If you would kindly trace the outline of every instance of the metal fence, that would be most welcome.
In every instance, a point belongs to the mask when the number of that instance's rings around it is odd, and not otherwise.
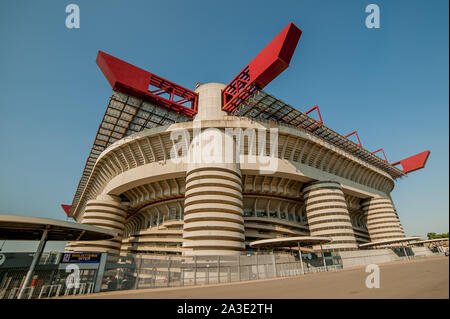
[[[280,277],[296,276],[307,273],[338,270],[342,268],[342,263],[338,254],[326,253],[323,257],[319,254],[304,254],[303,261],[303,268],[298,256],[288,255],[266,254],[231,256],[205,256],[183,257],[169,257],[161,256],[152,258],[148,257],[132,257],[108,256],[101,287],[101,291],[170,287],[216,284]]]
[[[80,283],[78,287],[67,287],[66,280],[68,274],[65,270],[55,269],[42,269],[42,267],[37,267],[33,275],[33,279],[30,286],[25,288],[24,295],[24,299],[36,299],[69,295],[90,293],[94,292],[94,279],[96,274],[96,270],[80,270]],[[23,284],[28,268],[16,268],[0,272],[0,299],[16,299]]]
[[[43,256],[33,275],[31,285],[25,289],[24,298],[36,299],[72,295],[85,294],[95,292],[120,290],[204,285],[294,276],[310,273],[328,271],[335,271],[343,268],[343,261],[339,253],[323,252],[325,253],[303,253],[301,262],[297,253],[288,254],[257,253],[257,254],[234,256],[195,256],[191,257],[173,256],[123,256],[104,254],[99,264],[79,264],[79,286],[71,288],[67,286],[67,278],[70,273],[65,269],[68,264],[61,264],[59,256]],[[0,267],[0,299],[16,299],[23,284],[26,273],[28,269],[23,263],[28,263],[26,258],[23,262],[19,262],[20,267]],[[399,259],[415,259],[423,256],[414,256],[413,250],[393,249]]]
[[[44,253],[36,267],[29,287],[25,287],[23,299],[36,299],[94,292],[94,286],[98,271],[98,265],[80,266],[81,268],[78,273],[79,283],[78,287],[68,287],[66,281],[67,277],[71,272],[66,272],[66,264],[60,264],[62,253]],[[0,299],[17,299],[30,265],[34,253],[4,253],[7,257],[8,265],[3,264],[0,268]]]

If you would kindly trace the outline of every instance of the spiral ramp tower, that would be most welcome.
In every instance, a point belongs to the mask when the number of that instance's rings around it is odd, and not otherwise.
[[[217,83],[208,83],[198,87],[199,98],[198,113],[194,121],[194,126],[200,130],[194,137],[190,149],[190,157],[186,173],[186,185],[183,236],[183,249],[185,255],[232,255],[239,254],[244,248],[244,231],[242,185],[242,178],[238,163],[234,160],[230,163],[226,162],[225,140],[229,137],[221,130],[207,127],[207,120],[223,120],[228,115],[221,111],[221,90],[225,86]],[[210,154],[205,151],[209,143],[214,143],[217,154]]]

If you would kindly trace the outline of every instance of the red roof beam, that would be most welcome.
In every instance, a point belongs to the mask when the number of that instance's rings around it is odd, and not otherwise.
[[[197,113],[198,94],[179,85],[126,62],[99,50],[96,60],[97,64],[108,81],[114,90],[118,90],[136,97],[145,99],[164,107],[168,108],[186,117],[191,117]],[[158,91],[169,94],[169,98],[165,98],[155,93],[155,91],[150,91],[150,86],[156,87]],[[175,96],[177,96],[178,101],[175,101]]]
[[[262,89],[286,69],[289,65],[291,59],[301,35],[302,31],[291,22],[243,69],[222,91],[223,99],[223,111],[231,112],[236,108],[250,95],[257,89]]]
[[[404,159],[391,164],[391,165],[395,166],[396,165],[401,164],[404,173],[407,174],[416,170],[424,168],[428,159],[430,152],[429,150],[422,152]]]

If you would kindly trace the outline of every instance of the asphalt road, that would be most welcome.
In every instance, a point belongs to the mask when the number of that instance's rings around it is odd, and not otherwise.
[[[380,264],[380,288],[366,288],[366,277],[370,274],[365,272],[365,267],[344,270],[336,272],[307,274],[303,276],[226,284],[221,284],[196,287],[189,287],[133,290],[91,294],[83,296],[83,298],[158,299],[217,299],[221,298],[246,299],[280,298],[284,299],[301,298],[386,298],[449,298],[449,264],[448,257],[437,257],[426,259]]]

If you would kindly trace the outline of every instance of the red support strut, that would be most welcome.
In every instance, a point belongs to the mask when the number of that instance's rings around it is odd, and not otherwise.
[[[319,122],[321,124],[323,124],[323,122],[320,111],[318,105],[316,105],[309,110],[305,112],[306,115],[313,111],[313,110],[317,110],[318,115],[319,119],[318,123]]]
[[[352,135],[355,134],[357,138],[358,142],[358,146],[362,147],[362,145],[360,139],[356,130],[344,136],[346,138],[347,138]]]
[[[380,151],[381,151],[384,157],[385,161],[385,162],[389,162],[388,161],[385,154],[384,150],[381,148],[377,150],[371,153],[374,154]]]

